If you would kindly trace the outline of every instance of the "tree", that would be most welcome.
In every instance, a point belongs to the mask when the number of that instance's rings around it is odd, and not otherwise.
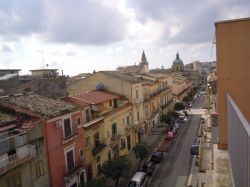
[[[175,103],[174,109],[178,111],[181,110],[185,109],[185,107],[183,103],[176,102],[178,103]]]
[[[131,163],[127,158],[123,157],[119,157],[118,159],[113,160],[104,162],[104,163],[101,168],[102,173],[108,178],[110,178],[115,181],[115,186],[118,187],[119,181],[119,180],[122,176],[126,176],[131,168]]]
[[[147,157],[148,153],[147,147],[145,145],[141,144],[137,144],[133,149],[134,152],[137,159],[139,159],[138,170],[139,170],[142,160]]]

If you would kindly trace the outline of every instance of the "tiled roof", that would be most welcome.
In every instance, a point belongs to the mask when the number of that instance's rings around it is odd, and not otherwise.
[[[138,73],[142,72],[144,67],[141,65],[131,65],[133,66],[118,67],[117,70],[127,73]]]
[[[61,115],[77,109],[77,107],[73,105],[67,103],[61,100],[57,100],[46,97],[38,94],[30,93],[28,94],[17,94],[12,96],[8,96],[0,97],[0,104],[5,104],[10,105],[14,107],[16,106],[26,110],[30,111],[43,117],[53,117]]]
[[[146,81],[135,77],[134,77],[130,74],[123,73],[119,71],[100,71],[100,72],[110,76],[113,77],[129,82],[133,84],[141,82],[145,82]]]
[[[90,104],[97,104],[102,103],[109,100],[114,99],[123,98],[124,96],[119,94],[106,91],[100,91],[94,90],[92,91],[91,91],[75,95],[71,96],[71,99],[73,99],[75,103],[76,101],[81,107],[81,104],[89,103]]]
[[[63,101],[70,103],[74,105],[78,105],[82,107],[84,107],[89,105],[92,104],[88,102],[74,97],[67,97],[62,99],[65,100]]]
[[[13,115],[2,111],[0,111],[0,125],[4,123],[7,123],[12,122],[17,120],[16,116]]]

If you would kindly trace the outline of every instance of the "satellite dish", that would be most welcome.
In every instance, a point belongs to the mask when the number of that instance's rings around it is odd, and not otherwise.
[[[101,91],[105,90],[105,85],[101,82],[96,85],[96,90]]]

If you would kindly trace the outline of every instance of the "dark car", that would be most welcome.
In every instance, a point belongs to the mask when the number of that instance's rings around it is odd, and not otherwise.
[[[192,144],[191,149],[191,155],[199,155],[199,145],[197,143],[193,143],[195,144]]]
[[[151,162],[150,162],[143,164],[142,168],[142,172],[146,173],[148,176],[152,176],[153,173],[155,169],[155,163]]]
[[[163,158],[163,153],[159,151],[155,151],[157,152],[152,153],[150,161],[154,163],[160,163]]]

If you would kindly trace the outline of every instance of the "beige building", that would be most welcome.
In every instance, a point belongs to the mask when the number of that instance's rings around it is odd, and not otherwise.
[[[178,75],[173,75],[168,77],[168,84],[172,90],[173,97],[174,103],[178,102],[182,102],[183,98],[187,95],[187,93],[190,89],[192,85],[191,81],[189,80],[185,77]]]
[[[228,149],[230,164],[232,170],[234,185],[237,186],[250,186],[250,161],[249,163],[250,153],[250,109],[249,105],[250,101],[250,83],[249,85],[250,75],[249,71],[250,69],[250,18],[246,18],[242,19],[217,22],[215,22],[216,36],[217,71],[217,91],[218,97],[217,101],[218,121],[218,147],[221,149]]]
[[[58,69],[38,69],[34,70],[30,70],[31,72],[32,78],[43,78],[54,77],[58,76]]]
[[[101,71],[96,73],[84,79],[82,79],[68,86],[68,94],[71,95],[78,93],[85,92],[91,90],[99,89],[103,89],[124,95],[132,105],[132,116],[134,128],[133,129],[134,131],[132,141],[133,141],[133,145],[139,141],[141,141],[143,137],[144,131],[143,132],[144,126],[144,122],[146,118],[143,105],[144,97],[143,92],[144,94],[144,88],[149,81],[144,80],[140,78],[137,78],[128,74],[122,73],[118,71]]]
[[[0,107],[0,174],[0,186],[3,187],[21,186],[30,187],[49,187],[49,175],[47,165],[47,161],[45,152],[45,147],[43,139],[41,124],[42,126],[42,122],[36,118],[32,118],[27,115],[19,113],[19,116],[13,115],[13,111],[6,111],[4,107]],[[20,124],[20,119],[27,119],[23,120]]]

